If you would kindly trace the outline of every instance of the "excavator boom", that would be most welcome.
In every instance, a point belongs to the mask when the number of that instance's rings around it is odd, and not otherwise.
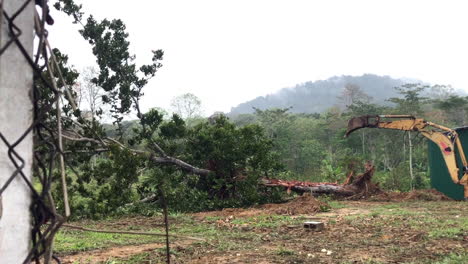
[[[356,117],[350,119],[348,123],[348,127],[344,137],[348,137],[353,132],[362,128],[379,128],[408,131],[415,131],[421,134],[438,145],[442,153],[451,178],[453,182],[464,186],[464,196],[467,201],[468,199],[468,166],[463,148],[461,144],[460,140],[456,131],[446,127],[421,119],[415,117],[411,115],[368,115],[364,116]],[[456,162],[455,147],[456,146],[460,155],[463,165],[462,169],[463,173],[463,177],[460,180],[458,175],[459,169]]]
[[[353,132],[358,129],[367,127],[374,128],[383,128],[401,130],[411,130],[409,131],[420,129],[426,126],[426,122],[422,119],[418,119],[411,115],[367,115],[365,116],[355,117],[349,120],[347,130],[345,136],[346,137]],[[385,118],[396,119],[402,119],[385,122],[381,120]]]

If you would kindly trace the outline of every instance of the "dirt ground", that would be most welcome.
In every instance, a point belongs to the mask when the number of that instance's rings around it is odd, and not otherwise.
[[[431,189],[429,190],[416,190],[409,192],[384,192],[380,194],[369,197],[365,200],[374,201],[398,202],[409,201],[448,201],[453,200],[436,190]]]
[[[266,204],[253,207],[245,209],[243,208],[230,208],[219,211],[214,211],[197,213],[192,215],[200,219],[210,216],[225,216],[248,217],[258,215],[272,214],[289,215],[296,215],[305,214],[303,215],[314,214],[323,210],[323,208],[328,206],[327,204],[318,200],[313,197],[306,195],[300,196],[291,201],[285,203],[273,204]]]
[[[111,258],[123,258],[138,254],[145,252],[149,252],[155,249],[164,247],[164,244],[160,243],[149,243],[151,244],[135,245],[126,246],[118,247],[114,247],[104,250],[96,250],[88,251],[77,254],[72,255],[62,258],[62,263],[66,264],[81,263],[94,263],[105,262]]]
[[[282,204],[269,204],[246,209],[227,209],[220,211],[198,213],[187,216],[190,220],[186,226],[176,226],[184,221],[172,225],[174,232],[186,230],[189,234],[206,239],[204,243],[188,240],[180,239],[171,246],[174,252],[173,263],[341,263],[432,263],[451,254],[468,256],[468,211],[465,203],[453,201],[436,192],[412,192],[410,193],[391,193],[384,196],[371,197],[363,201],[340,201],[331,209],[326,203],[307,196]],[[160,263],[163,259],[163,242],[150,244],[122,246],[108,249],[89,251],[62,257],[62,263]],[[304,229],[303,222],[308,220],[319,221],[325,223],[325,230],[318,232]],[[139,226],[148,227],[155,221],[150,218],[139,217],[135,219]],[[118,220],[108,223],[112,228],[133,221],[126,218],[120,224]],[[141,256],[136,260],[131,256]],[[106,262],[112,258],[116,262]]]

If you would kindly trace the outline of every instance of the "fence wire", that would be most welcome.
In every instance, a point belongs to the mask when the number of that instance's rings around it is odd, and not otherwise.
[[[51,127],[45,120],[46,115],[60,99],[62,92],[44,78],[42,73],[45,68],[51,72],[48,51],[45,47],[47,40],[47,31],[45,27],[45,18],[49,16],[46,4],[41,1],[26,0],[17,10],[5,10],[3,0],[0,5],[2,25],[7,28],[8,36],[1,36],[8,39],[0,49],[0,56],[4,55],[5,51],[14,48],[19,50],[33,71],[33,121],[15,142],[8,141],[5,135],[0,130],[0,138],[7,148],[8,156],[15,169],[0,189],[0,198],[15,178],[20,177],[26,184],[32,196],[31,209],[32,220],[31,237],[32,247],[23,263],[39,263],[43,260],[47,263],[53,259],[60,264],[60,259],[53,255],[52,242],[55,234],[67,218],[55,212],[55,204],[52,197],[51,188],[53,177],[53,172],[56,167],[55,162],[58,156],[63,154],[59,145],[60,139],[56,137],[57,127]],[[38,46],[34,55],[28,53],[29,48],[24,46],[20,39],[24,33],[16,24],[21,13],[28,9],[28,5],[34,5],[39,4],[42,8],[41,16],[34,7],[35,34],[39,37]],[[33,165],[33,175],[38,178],[39,186],[35,188],[25,172],[25,160],[15,148],[32,132],[34,140]],[[45,105],[40,99],[43,92],[42,87],[47,87],[53,94],[53,98]],[[48,223],[47,228],[42,225]]]
[[[48,35],[45,24],[53,24],[53,20],[48,13],[47,0],[27,0],[16,10],[4,10],[4,1],[0,0],[0,18],[1,26],[7,28],[8,36],[0,36],[8,39],[0,48],[0,61],[7,50],[14,48],[19,50],[33,71],[32,99],[33,103],[33,121],[25,131],[14,141],[9,141],[5,135],[0,131],[0,143],[6,146],[9,160],[14,167],[14,171],[0,188],[0,219],[1,217],[1,198],[6,189],[10,187],[13,180],[20,178],[25,182],[32,196],[31,209],[32,220],[31,237],[31,248],[23,263],[49,263],[53,261],[61,263],[59,259],[53,252],[53,239],[58,230],[66,221],[70,213],[67,199],[64,163],[64,153],[62,147],[60,102],[63,96],[75,107],[70,93],[67,89],[59,68],[47,39]],[[24,34],[17,24],[19,15],[28,10],[28,5],[36,5],[42,8],[34,8],[34,29],[36,37],[34,54],[30,54],[19,38]],[[34,185],[25,172],[25,158],[21,156],[17,148],[20,143],[32,134],[34,142],[33,159],[33,169]],[[51,189],[52,183],[57,180],[52,174],[57,171],[61,171],[65,216],[57,212]],[[164,210],[166,229],[167,255],[167,262],[170,262],[167,222],[167,206],[164,200]],[[45,120],[48,114],[50,116],[52,110],[56,110],[56,123]],[[44,104],[43,95],[46,90],[52,91],[52,97]],[[47,71],[49,78],[44,77],[44,71]],[[56,79],[62,83],[58,86]]]

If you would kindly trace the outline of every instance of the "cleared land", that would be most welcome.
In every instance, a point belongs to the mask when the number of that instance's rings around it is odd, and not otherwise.
[[[427,196],[395,196],[392,202],[372,201],[333,201],[321,202],[309,197],[300,197],[288,203],[275,205],[267,205],[245,209],[229,209],[221,211],[187,214],[170,215],[171,233],[179,235],[200,238],[204,241],[173,237],[171,245],[172,259],[173,263],[467,263],[468,255],[468,216],[467,203],[451,201],[422,201]],[[58,234],[56,247],[63,263],[162,263],[165,259],[164,238],[160,237],[95,233],[64,229]],[[102,221],[80,221],[72,224],[85,227],[112,230],[123,230],[162,233],[161,217],[129,217]],[[326,228],[322,232],[307,231],[303,226],[303,222],[308,220],[319,220],[325,222]]]

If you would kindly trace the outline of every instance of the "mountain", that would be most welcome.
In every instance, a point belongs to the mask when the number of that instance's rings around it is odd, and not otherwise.
[[[371,102],[383,104],[387,98],[398,96],[394,88],[407,83],[417,83],[421,81],[394,79],[388,76],[380,76],[372,74],[365,74],[361,76],[338,76],[332,77],[326,80],[321,80],[313,82],[308,82],[296,85],[295,87],[282,89],[276,93],[258,97],[252,100],[242,103],[235,107],[231,108],[230,115],[244,114],[254,112],[253,107],[260,109],[279,108],[293,107],[289,112],[298,113],[319,113],[333,106],[341,104],[338,98],[341,94],[345,85],[350,84],[357,85],[366,94],[372,98]]]

